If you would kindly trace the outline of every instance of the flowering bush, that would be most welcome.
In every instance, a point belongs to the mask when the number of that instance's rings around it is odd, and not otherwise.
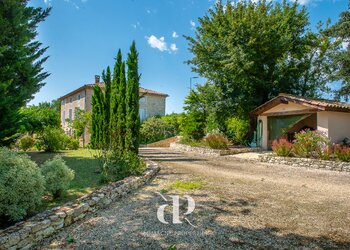
[[[339,145],[335,145],[334,150],[334,154],[339,160],[343,161],[350,162],[350,147],[343,146]]]
[[[293,144],[287,140],[285,139],[280,139],[278,140],[274,140],[272,144],[272,150],[277,154],[275,155],[282,156],[290,156],[291,153],[293,148]]]
[[[319,131],[304,130],[300,132],[295,134],[295,139],[293,148],[293,152],[296,156],[305,157],[319,157],[321,152],[322,155],[325,150],[329,147],[330,143],[329,139],[323,133]]]

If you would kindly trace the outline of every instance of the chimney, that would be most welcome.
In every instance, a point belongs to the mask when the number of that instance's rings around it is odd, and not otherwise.
[[[99,83],[100,81],[100,76],[99,75],[95,75],[95,83]]]

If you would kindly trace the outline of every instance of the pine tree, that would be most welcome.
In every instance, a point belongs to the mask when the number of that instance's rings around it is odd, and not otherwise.
[[[121,65],[120,72],[120,81],[118,91],[118,105],[117,116],[118,118],[116,130],[117,132],[117,139],[116,137],[117,147],[118,153],[121,154],[125,151],[125,141],[124,141],[126,129],[126,104],[125,100],[126,92],[126,85],[125,68],[125,64],[124,61]]]
[[[139,81],[140,77],[138,71],[138,53],[136,49],[135,41],[134,40],[129,51],[128,55],[127,64],[128,68],[127,79],[126,102],[126,125],[125,142],[125,146],[126,150],[131,152],[138,153],[139,141],[140,120],[139,115]]]
[[[18,131],[20,124],[19,110],[29,101],[33,99],[33,95],[46,83],[42,82],[49,76],[49,73],[43,71],[43,64],[48,58],[43,56],[47,49],[42,47],[40,42],[35,40],[37,35],[37,26],[49,15],[51,8],[45,9],[27,6],[28,1],[0,0],[0,89],[1,93],[0,104],[0,145],[4,145],[10,143],[6,138],[11,136]]]
[[[120,79],[120,70],[122,62],[122,54],[120,49],[119,49],[114,67],[113,79],[112,82],[111,87],[110,108],[110,136],[111,148],[116,151],[117,145],[117,132],[118,114],[117,116],[119,103],[118,102],[118,98]]]

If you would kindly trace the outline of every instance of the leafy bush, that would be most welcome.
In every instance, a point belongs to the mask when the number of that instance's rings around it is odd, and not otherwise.
[[[281,139],[277,140],[274,140],[272,144],[272,150],[277,154],[275,155],[286,157],[286,156],[290,156],[291,153],[293,148],[293,144],[287,140],[285,139]]]
[[[205,141],[210,148],[215,149],[228,149],[228,144],[229,142],[226,137],[222,134],[218,132],[214,132],[210,134],[209,134],[205,137]]]
[[[63,191],[67,189],[69,185],[70,181],[74,179],[74,171],[69,168],[66,164],[64,160],[60,156],[56,156],[51,160],[49,160],[42,164],[41,169],[41,170],[46,182],[45,189],[52,194],[54,198],[60,197]]]
[[[43,131],[40,133],[36,142],[36,146],[39,150],[43,150],[47,152],[53,152],[64,149],[64,144],[66,136],[64,132],[61,128],[47,127],[45,127]]]
[[[35,141],[34,140],[31,136],[26,135],[22,137],[18,140],[18,146],[21,150],[26,151],[34,146]]]
[[[295,139],[293,148],[293,152],[296,156],[305,157],[317,157],[319,156],[319,152],[321,152],[330,145],[330,141],[323,133],[319,131],[304,130],[300,132],[295,134]]]
[[[227,135],[232,139],[234,143],[243,144],[246,142],[247,135],[249,131],[250,125],[248,120],[237,117],[233,117],[233,118],[228,119],[226,123],[227,129]]]
[[[64,147],[66,149],[71,150],[75,150],[79,149],[79,141],[73,138],[66,135],[65,134]]]
[[[15,153],[6,148],[0,148],[0,216],[8,220],[17,221],[24,218],[29,213],[33,212],[41,202],[42,196],[44,192],[44,179],[40,171],[35,162],[31,161],[28,155]]]
[[[334,153],[335,157],[337,157],[339,160],[347,162],[350,162],[350,147],[343,146],[339,145],[335,145],[334,149]]]
[[[176,135],[177,131],[176,127],[172,124],[166,121],[161,118],[152,117],[143,122],[143,123],[140,130],[141,143],[147,144],[162,140]]]
[[[113,154],[107,155],[104,163],[103,168],[101,179],[102,182],[107,182],[120,180],[132,175],[138,175],[142,174],[146,166],[144,161],[136,154],[132,152],[130,152],[120,156]]]
[[[205,120],[203,116],[200,112],[196,112],[195,111],[185,114],[180,120],[180,125],[181,135],[188,139],[197,140],[202,139],[205,134],[204,135],[205,124]]]

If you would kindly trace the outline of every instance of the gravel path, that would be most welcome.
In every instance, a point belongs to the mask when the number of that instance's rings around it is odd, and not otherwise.
[[[309,248],[316,249],[335,248],[350,249],[350,174],[256,163],[237,158],[202,157],[173,152],[169,149],[153,148],[144,148],[140,150],[144,157],[161,162],[162,170],[153,182],[118,202],[112,204],[107,208],[90,215],[62,231],[58,234],[42,242],[41,249],[167,249],[174,243],[178,249],[248,249],[265,248],[302,249]],[[165,220],[170,224],[164,224],[157,220],[157,208],[164,204],[171,204],[171,195],[180,195],[180,224],[172,224],[172,210],[169,205],[165,210]],[[184,217],[187,207],[186,194],[190,195],[196,203],[195,211]],[[194,184],[181,190],[182,183]],[[158,193],[162,192],[167,202]]]

